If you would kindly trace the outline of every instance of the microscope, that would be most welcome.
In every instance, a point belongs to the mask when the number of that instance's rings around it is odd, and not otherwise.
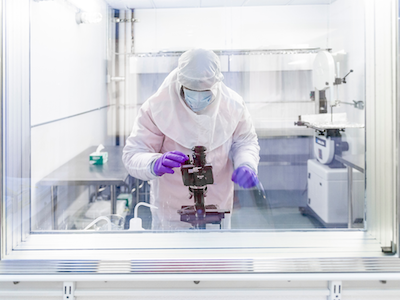
[[[218,205],[205,205],[204,199],[207,193],[207,185],[215,183],[214,182],[212,170],[212,165],[206,161],[206,148],[203,146],[195,146],[193,149],[192,160],[188,154],[188,160],[181,167],[182,178],[184,185],[188,187],[190,195],[189,199],[194,198],[194,205],[188,206],[182,206],[178,213],[181,217],[181,221],[189,223],[193,226],[194,229],[206,229],[206,224],[216,224],[221,226],[221,220],[225,217],[225,213],[230,213],[229,210],[218,209]]]

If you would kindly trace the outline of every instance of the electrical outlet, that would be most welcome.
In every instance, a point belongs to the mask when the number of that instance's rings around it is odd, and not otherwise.
[[[328,300],[341,300],[342,290],[342,282],[340,281],[329,281],[329,285],[330,295],[328,296]]]
[[[75,288],[75,282],[64,282],[63,287],[63,300],[75,300],[74,294]]]

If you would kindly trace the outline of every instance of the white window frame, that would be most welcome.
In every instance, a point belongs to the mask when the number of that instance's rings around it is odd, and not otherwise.
[[[158,276],[168,273],[178,277],[188,273],[209,274],[228,276],[258,276],[262,274],[290,274],[298,276],[302,274],[363,273],[375,276],[383,273],[400,272],[400,261],[396,247],[399,242],[399,194],[398,157],[399,133],[397,95],[398,68],[396,59],[398,51],[397,1],[366,0],[366,153],[367,203],[366,230],[349,230],[250,232],[196,232],[156,233],[152,232],[136,233],[131,232],[104,234],[76,232],[38,233],[31,234],[25,217],[28,212],[23,209],[30,196],[21,192],[21,201],[12,208],[19,213],[12,218],[6,218],[7,205],[4,196],[5,178],[1,177],[1,249],[0,276],[7,274],[22,275],[41,274],[54,274],[63,275],[70,273],[81,276],[104,274],[144,275],[149,273]],[[2,39],[2,89],[2,133],[4,124],[5,100],[11,98],[29,106],[29,88],[29,17],[23,18],[19,16],[29,16],[29,0],[2,0],[1,9],[7,8]],[[29,153],[20,153],[20,177],[28,179]],[[30,141],[27,137],[29,124],[25,124],[17,142]],[[6,146],[1,138],[1,167],[2,175]],[[381,252],[381,246],[391,246],[396,254],[388,255]],[[29,110],[21,109],[21,119],[29,120]],[[8,22],[14,18],[21,24],[14,28]],[[22,144],[15,144],[22,149],[30,148]]]

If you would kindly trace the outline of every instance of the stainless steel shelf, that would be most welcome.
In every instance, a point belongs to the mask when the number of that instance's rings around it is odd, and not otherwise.
[[[344,157],[337,155],[335,155],[335,159],[344,164],[345,165],[357,170],[362,173],[364,173],[364,167],[360,167],[365,165],[364,156],[365,155],[353,155]]]

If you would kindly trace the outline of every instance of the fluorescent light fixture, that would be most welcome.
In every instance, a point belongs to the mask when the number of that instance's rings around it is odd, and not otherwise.
[[[102,17],[101,13],[97,12],[78,12],[76,15],[76,22],[79,24],[90,24],[97,23],[101,22],[102,18]]]

